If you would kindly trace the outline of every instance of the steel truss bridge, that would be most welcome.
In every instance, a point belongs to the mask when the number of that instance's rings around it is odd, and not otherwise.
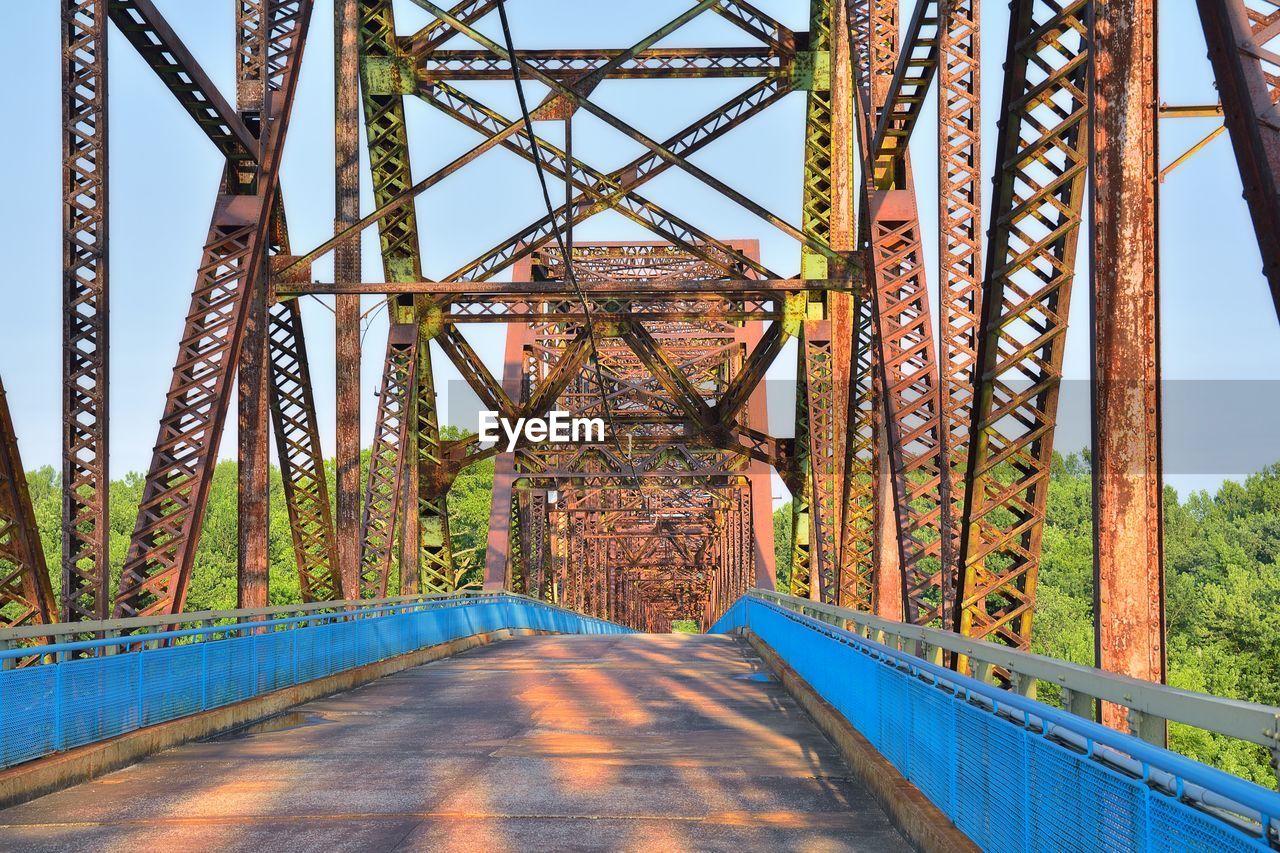
[[[1143,782],[1141,828],[1177,847],[1202,830],[1219,845],[1274,843],[1275,799],[1161,749],[1169,719],[1280,751],[1276,711],[1165,688],[1158,334],[1157,122],[1182,115],[1221,115],[1234,152],[1268,284],[1280,310],[1279,4],[1273,0],[1201,0],[1165,12],[1201,22],[1220,103],[1166,106],[1157,95],[1155,0],[1013,0],[1003,67],[986,70],[1001,91],[994,174],[982,175],[979,0],[811,0],[804,32],[741,0],[692,0],[678,17],[626,47],[518,50],[501,0],[408,1],[433,16],[417,33],[396,27],[392,0],[335,0],[335,235],[316,247],[291,245],[280,171],[314,9],[312,0],[235,0],[235,92],[220,92],[153,0],[60,0],[63,111],[63,503],[60,595],[44,559],[9,410],[0,387],[0,607],[8,652],[0,698],[16,708],[43,677],[62,709],[62,670],[201,649],[198,703],[152,713],[139,662],[137,716],[85,730],[69,707],[34,754],[4,753],[13,770],[162,721],[210,712],[208,656],[254,642],[254,686],[225,700],[240,702],[485,632],[662,633],[686,618],[721,633],[746,633],[781,680],[798,677],[974,843],[1001,846],[979,823],[957,787],[984,784],[951,758],[947,793],[895,738],[977,745],[961,711],[893,734],[849,703],[838,672],[865,678],[882,714],[924,721],[938,693],[1050,739],[1080,767]],[[133,533],[122,568],[110,563],[108,499],[108,30],[116,29],[225,158]],[[1072,287],[1081,251],[1089,252],[1091,314],[1075,324],[1093,339],[1093,460],[1098,672],[1028,656]],[[477,171],[496,148],[522,158],[541,180],[547,212],[449,274],[426,275],[415,202],[453,174]],[[804,153],[795,175],[802,216],[793,223],[697,165],[694,156],[787,98],[804,100]],[[184,612],[219,446],[235,398],[239,428],[238,611],[198,616]],[[485,407],[513,420],[560,411],[607,421],[605,441],[504,447],[443,436],[435,379],[441,357],[454,365]],[[591,99],[602,81],[740,79],[741,90],[673,134],[650,134]],[[649,181],[679,171],[794,240],[796,276],[771,270],[756,238],[708,232],[648,196]],[[336,480],[327,477],[301,314],[306,295],[334,298],[336,337]],[[484,559],[457,554],[450,535],[450,489],[460,471],[487,457],[497,466]],[[303,602],[268,611],[268,476],[275,444]],[[389,326],[367,475],[361,475],[361,300],[369,294],[387,299]],[[431,173],[415,172],[404,105],[416,98],[475,132],[475,146]],[[938,266],[927,267],[910,146],[936,136]],[[595,166],[573,154],[573,120],[585,114],[642,150],[628,164]],[[794,430],[773,432],[762,380],[789,343],[797,351]],[[776,592],[770,478],[779,475],[792,495],[790,588]],[[667,38],[701,15],[721,17],[747,37],[751,46],[664,47]],[[576,242],[574,227],[607,210],[651,233],[648,241]],[[467,324],[506,324],[505,367],[497,376],[468,340]],[[512,81],[520,95],[520,113],[504,114],[470,93],[469,81]],[[349,657],[315,657],[315,630],[356,638]],[[372,227],[380,237],[382,270],[362,271],[358,236]],[[1063,713],[1033,701],[1038,679],[1068,685]],[[485,627],[427,628],[448,608],[478,614]],[[1026,736],[997,760],[1004,772],[1039,755]],[[1033,801],[1013,848],[1038,848]],[[372,169],[373,209],[359,206],[361,153]],[[311,264],[332,255],[333,281],[316,281]],[[264,661],[289,659],[293,674],[262,676]],[[938,123],[918,120],[936,83]],[[397,640],[359,633],[394,619]],[[548,94],[527,105],[523,87],[535,83]]]

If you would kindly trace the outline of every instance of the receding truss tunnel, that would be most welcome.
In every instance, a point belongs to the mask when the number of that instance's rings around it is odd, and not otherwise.
[[[999,116],[984,137],[979,0],[776,0],[688,0],[671,21],[598,48],[525,48],[502,0],[334,0],[334,232],[303,246],[285,214],[318,201],[285,193],[281,178],[314,16],[330,7],[312,0],[235,0],[235,93],[221,91],[155,0],[59,0],[62,74],[63,490],[60,567],[47,564],[8,403],[0,386],[0,829],[0,846],[221,847],[301,846],[735,849],[1275,849],[1280,795],[1165,749],[1170,720],[1280,758],[1280,710],[1166,686],[1156,186],[1189,152],[1160,170],[1155,126],[1162,117],[1221,115],[1235,156],[1267,284],[1280,307],[1280,68],[1278,0],[1204,0],[1170,9],[1203,31],[1220,104],[1167,106],[1157,92],[1156,0],[1013,0],[999,81]],[[108,468],[108,31],[140,56],[216,150],[222,168],[127,553],[112,562]],[[1090,310],[1073,335],[1091,335],[1096,669],[1030,654],[1073,283],[1087,259]],[[497,160],[528,170],[533,218],[513,232],[482,216],[466,223],[485,249],[449,271],[424,262],[425,210],[446,179],[460,185]],[[233,402],[237,421],[237,610],[187,612],[214,475]],[[804,105],[796,162],[752,149],[752,169],[793,173],[797,216],[783,216],[707,164],[783,101]],[[600,432],[560,442],[526,431],[506,443],[447,430],[438,385],[448,365],[495,420],[529,423],[560,413],[604,424]],[[715,79],[726,99],[658,130],[604,106],[598,86]],[[495,470],[486,542],[465,552],[454,545],[459,473],[492,458]],[[302,314],[332,300],[335,423],[320,424]],[[268,568],[273,445],[298,578],[298,599],[275,606]],[[409,129],[423,104],[471,136],[450,161]],[[362,466],[360,366],[382,360],[367,465]],[[770,412],[763,380],[795,354],[794,409]],[[363,353],[364,306],[367,296],[385,305],[386,351]],[[789,553],[776,557],[772,494],[778,480],[790,494]],[[685,46],[691,23],[714,19],[735,37],[721,45]],[[575,136],[575,125],[619,141],[610,160]],[[916,169],[937,167],[936,213],[916,189]],[[361,264],[363,233],[377,234],[381,265]],[[677,177],[696,189],[680,203],[661,190]],[[740,218],[688,205],[701,192]],[[1035,700],[1038,683],[1054,685],[1057,705]],[[321,445],[333,428],[332,474]],[[671,635],[688,620],[705,636]],[[373,192],[361,205],[362,162]],[[504,343],[478,343],[496,325]]]

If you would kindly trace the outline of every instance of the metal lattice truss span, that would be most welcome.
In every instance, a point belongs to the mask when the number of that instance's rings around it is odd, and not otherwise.
[[[792,494],[789,593],[1025,648],[1030,641],[1072,288],[1085,227],[1091,264],[1093,355],[1099,651],[1101,664],[1156,680],[1163,676],[1158,366],[1155,118],[1165,115],[1223,115],[1268,282],[1280,308],[1280,5],[1274,0],[1196,0],[1220,105],[1161,108],[1155,65],[1154,0],[1014,0],[1000,80],[994,175],[983,176],[979,0],[810,0],[794,10],[800,30],[741,0],[689,0],[669,23],[601,47],[522,49],[499,0],[409,1],[432,18],[416,33],[397,29],[392,0],[336,0],[334,237],[301,252],[290,245],[280,173],[313,6],[312,0],[235,0],[235,92],[220,92],[153,0],[60,0],[63,154],[63,491],[61,601],[55,601],[7,407],[0,405],[0,600],[5,624],[175,613],[184,608],[223,429],[238,399],[240,605],[266,605],[269,447],[274,434],[302,597],[309,601],[455,589],[484,582],[652,630],[678,619],[713,620],[745,588],[775,583],[770,477],[777,474]],[[108,229],[107,31],[114,26],[224,159],[133,534],[120,568],[110,565],[107,467]],[[447,271],[427,262],[417,211],[445,180],[480,169],[501,149],[564,195],[506,235],[473,223],[484,250]],[[460,372],[484,406],[512,419],[555,411],[607,421],[604,441],[500,447],[443,433],[434,379],[442,357]],[[795,163],[797,221],[771,211],[709,164],[786,100],[803,102],[803,161]],[[337,302],[337,477],[327,472],[302,319],[305,295]],[[602,105],[601,84],[713,80],[720,102],[654,132]],[[790,239],[795,252],[769,254],[657,194],[655,180],[680,173]],[[496,472],[488,543],[466,553],[455,552],[448,495],[459,470],[492,457]],[[385,298],[389,325],[368,468],[360,473],[361,296]],[[413,100],[475,134],[468,151],[430,168],[431,140],[412,141],[405,114]],[[761,381],[785,349],[797,353],[793,434],[771,432]],[[626,162],[595,163],[572,143],[581,115],[637,153]],[[574,228],[608,211],[646,232],[647,241],[576,243]],[[689,46],[689,22],[714,17],[736,29],[733,45]],[[505,324],[503,370],[472,345],[472,327]],[[518,81],[544,94],[512,115],[483,96]],[[361,276],[359,236],[375,227],[382,273]],[[914,170],[937,161],[937,209],[917,194]],[[369,210],[359,208],[361,118],[374,195]],[[333,281],[315,281],[311,262],[334,255]],[[989,210],[982,209],[983,177],[995,179]],[[936,84],[937,124],[922,109]],[[937,267],[928,267],[926,240],[937,239]]]
[[[760,358],[764,320],[731,321],[703,311],[701,290],[646,290],[665,281],[709,283],[724,275],[719,266],[669,244],[585,244],[572,248],[574,276],[584,290],[602,282],[631,284],[631,303],[662,304],[671,318],[656,320],[645,310],[587,331],[584,320],[569,311],[556,320],[530,325],[518,319],[509,325],[504,383],[521,413],[553,408],[575,416],[607,419],[611,433],[603,442],[525,446],[498,458],[486,568],[487,584],[512,589],[648,630],[669,630],[673,619],[715,620],[746,588],[773,580],[772,526],[757,527],[757,519],[770,517],[769,462],[753,456],[733,434],[740,429],[762,432],[768,427],[763,389],[744,372],[751,358]],[[541,250],[536,277],[562,282],[567,268],[557,248]],[[755,259],[755,244],[734,243],[733,249]],[[549,312],[561,300],[570,309],[574,300],[554,297],[540,309]]]

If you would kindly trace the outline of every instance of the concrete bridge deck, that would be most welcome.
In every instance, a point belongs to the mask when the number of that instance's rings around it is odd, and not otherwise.
[[[627,636],[539,636],[503,642],[412,669],[323,700],[244,731],[172,749],[125,770],[0,812],[0,849],[97,850],[447,849],[501,851],[624,849],[683,850],[904,850],[908,847],[835,750],[743,641],[724,636],[635,635]]]

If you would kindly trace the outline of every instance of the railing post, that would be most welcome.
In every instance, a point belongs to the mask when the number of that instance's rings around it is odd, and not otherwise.
[[[1161,747],[1165,747],[1167,721],[1163,718],[1131,708],[1127,712],[1127,717],[1130,733],[1147,742]]]
[[[1062,699],[1064,708],[1074,715],[1090,720],[1094,719],[1093,697],[1085,693],[1063,686],[1062,693]]]
[[[208,709],[207,695],[208,683],[208,670],[207,653],[209,638],[206,636],[200,644],[200,669],[199,673],[200,685],[200,706],[202,711]]]
[[[138,682],[137,699],[137,725],[139,728],[143,727],[145,698],[143,660],[145,653],[145,643],[143,647],[137,654],[137,678]]]
[[[55,654],[53,663],[54,669],[54,750],[59,751],[63,750],[64,732],[63,709],[62,695],[63,691],[63,669],[58,663],[57,659],[58,655]]]

